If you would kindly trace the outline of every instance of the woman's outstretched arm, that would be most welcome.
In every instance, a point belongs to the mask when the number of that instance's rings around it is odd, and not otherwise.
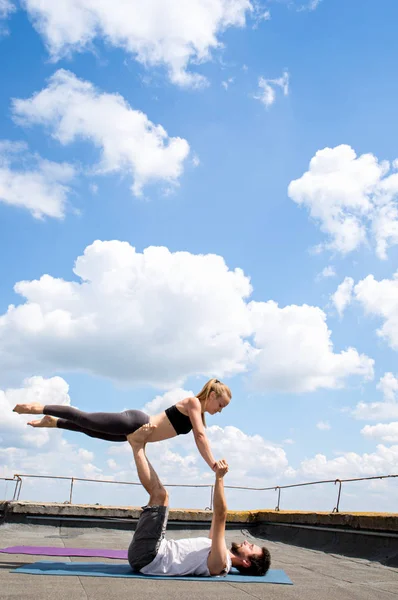
[[[202,420],[201,405],[197,398],[190,398],[187,405],[188,415],[191,421],[194,436],[197,447],[202,457],[213,471],[216,463],[216,462],[212,453]]]

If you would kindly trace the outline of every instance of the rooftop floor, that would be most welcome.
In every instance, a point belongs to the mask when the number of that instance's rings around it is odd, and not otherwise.
[[[92,562],[100,559],[33,556],[0,554],[0,597],[5,600],[23,599],[58,600],[119,600],[125,599],[145,600],[149,597],[174,600],[178,595],[190,599],[211,600],[215,599],[241,600],[249,598],[280,600],[284,599],[327,600],[338,598],[344,600],[390,600],[398,595],[398,569],[384,566],[379,563],[306,549],[278,542],[266,541],[242,530],[233,530],[226,533],[227,542],[238,541],[246,537],[268,547],[272,556],[272,568],[284,569],[293,582],[293,586],[267,584],[240,584],[216,582],[164,581],[69,576],[65,577],[17,574],[11,571],[16,567],[41,560]],[[132,534],[128,531],[90,527],[51,526],[5,523],[0,528],[0,546],[25,545],[122,549],[128,547]],[[208,529],[181,529],[168,532],[170,538],[194,537],[208,534]]]

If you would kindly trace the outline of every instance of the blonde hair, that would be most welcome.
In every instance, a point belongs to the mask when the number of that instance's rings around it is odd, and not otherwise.
[[[205,427],[206,427],[205,415],[204,412],[207,400],[211,392],[214,391],[217,397],[225,393],[231,400],[232,394],[230,388],[226,385],[221,382],[217,379],[213,378],[208,381],[203,387],[201,391],[196,396],[201,403],[202,411],[202,420]]]

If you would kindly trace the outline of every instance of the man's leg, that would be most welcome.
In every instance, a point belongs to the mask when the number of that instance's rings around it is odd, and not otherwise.
[[[132,448],[139,478],[141,483],[148,493],[149,497],[148,506],[168,506],[168,494],[148,459],[145,452],[146,439],[151,435],[155,428],[152,424],[146,424],[134,433],[127,436],[127,440],[130,444]]]
[[[146,440],[155,428],[148,423],[134,433],[126,436],[132,448],[139,478],[149,495],[148,505],[144,507],[137,524],[133,539],[128,550],[128,558],[130,565],[134,570],[138,571],[152,562],[156,556],[165,534],[168,516],[168,494],[146,456],[145,451]]]

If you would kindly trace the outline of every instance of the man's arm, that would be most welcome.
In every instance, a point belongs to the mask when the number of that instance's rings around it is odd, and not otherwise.
[[[223,460],[217,463],[214,496],[214,504],[211,528],[209,536],[212,541],[211,550],[208,559],[208,567],[211,575],[219,575],[224,571],[227,565],[227,551],[225,539],[225,529],[227,514],[227,506],[224,489],[224,482],[223,478],[228,471],[228,464]]]

